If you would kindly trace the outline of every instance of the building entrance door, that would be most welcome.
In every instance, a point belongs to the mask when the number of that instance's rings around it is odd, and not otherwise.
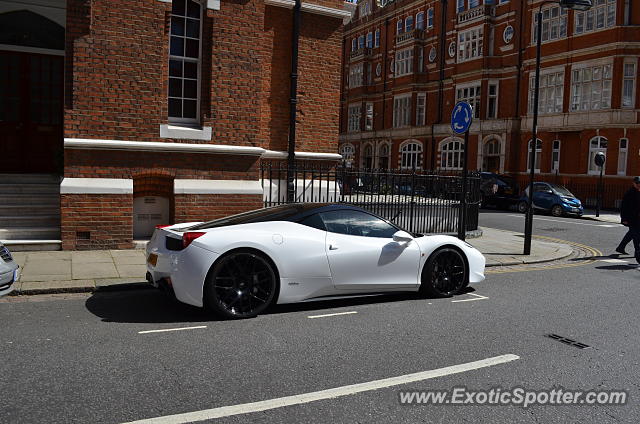
[[[0,173],[62,173],[63,161],[63,57],[10,51],[0,51]]]

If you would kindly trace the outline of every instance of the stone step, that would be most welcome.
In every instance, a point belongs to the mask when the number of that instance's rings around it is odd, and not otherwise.
[[[24,215],[26,216],[18,215],[0,215],[0,228],[33,227],[60,227],[60,216],[55,214],[53,215],[43,215],[37,216]]]
[[[55,184],[12,184],[0,183],[0,194],[6,195],[9,194],[60,194],[60,189],[59,185]]]
[[[11,227],[13,228],[0,227],[0,240],[60,240],[60,230],[59,226],[50,226],[48,227]]]
[[[4,244],[8,247],[11,252],[36,251],[55,251],[62,250],[62,245],[61,240],[0,240]]]
[[[22,204],[5,204],[0,201],[0,219],[4,216],[14,216],[18,215],[25,216],[40,216],[47,215],[60,217],[60,209],[58,204],[36,203],[28,205]]]
[[[59,185],[62,178],[62,176],[53,174],[0,174],[0,184],[54,184]]]

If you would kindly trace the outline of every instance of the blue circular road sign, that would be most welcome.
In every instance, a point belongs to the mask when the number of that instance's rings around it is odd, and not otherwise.
[[[460,134],[465,133],[470,127],[472,122],[473,114],[471,106],[466,102],[461,101],[461,102],[456,103],[452,112],[451,119],[451,127],[454,132]]]

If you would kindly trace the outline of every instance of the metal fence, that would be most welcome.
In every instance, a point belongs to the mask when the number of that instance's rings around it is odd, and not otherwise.
[[[298,166],[291,172],[295,202],[335,202],[355,205],[383,217],[412,232],[423,233],[454,233],[458,232],[462,177],[460,173],[436,173],[428,171],[380,170],[359,170],[343,167]],[[264,205],[269,206],[287,203],[288,170],[286,164],[281,162],[262,162],[261,167],[261,179],[264,192]],[[475,172],[469,172],[467,181],[466,231],[477,230],[480,192],[480,175]]]

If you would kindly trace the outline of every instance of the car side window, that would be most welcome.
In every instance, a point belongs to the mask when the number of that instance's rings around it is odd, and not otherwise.
[[[306,226],[318,229],[323,231],[327,231],[326,230],[325,226],[319,214],[313,214],[301,220],[299,223]]]
[[[548,191],[548,187],[544,185],[540,184],[536,184],[534,187],[534,192],[544,192]]]
[[[382,238],[392,238],[393,234],[399,230],[384,221],[372,215],[362,212],[354,210],[338,210],[319,213],[326,227],[327,231],[336,233],[359,236]]]

